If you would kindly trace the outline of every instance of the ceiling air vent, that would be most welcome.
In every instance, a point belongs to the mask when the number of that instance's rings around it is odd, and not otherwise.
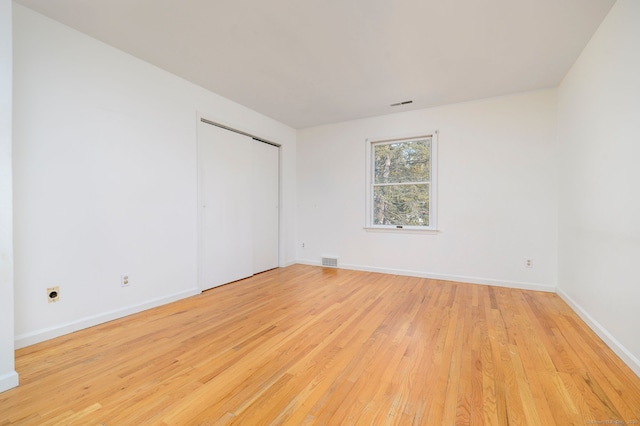
[[[337,268],[338,260],[336,257],[324,257],[323,255],[322,260],[322,266],[324,267],[328,267]]]
[[[410,100],[406,100],[408,101],[405,101],[394,103],[389,106],[393,107],[403,105],[411,104],[414,101]]]

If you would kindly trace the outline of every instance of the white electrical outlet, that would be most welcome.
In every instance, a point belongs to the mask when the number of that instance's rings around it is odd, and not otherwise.
[[[532,259],[526,259],[525,262],[525,267],[528,268],[532,268],[533,266]]]
[[[129,275],[127,274],[125,275],[121,275],[121,287],[128,287],[130,286],[130,282]]]

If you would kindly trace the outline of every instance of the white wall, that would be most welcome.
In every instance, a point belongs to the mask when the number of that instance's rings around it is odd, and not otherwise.
[[[318,263],[322,254],[338,255],[341,267],[383,271],[471,282],[539,289],[554,291],[557,277],[557,199],[556,92],[549,90],[395,114],[298,130],[298,260],[305,263]],[[423,234],[368,232],[363,229],[365,217],[365,139],[410,135],[439,129],[439,187],[438,224],[441,232],[435,235]],[[533,260],[533,269],[524,268],[527,257]]]
[[[640,375],[640,280],[638,270],[640,258],[640,32],[640,2],[633,0],[618,0],[560,86],[558,128],[560,176],[559,201],[559,292],[621,357]]]
[[[281,230],[281,265],[295,260],[295,130],[205,90],[21,6],[14,5],[14,139],[16,346],[22,346],[197,293],[197,198],[196,112],[209,118],[283,144],[283,226]],[[47,304],[46,287],[60,286],[60,302]],[[120,288],[120,274],[130,274],[131,288]]]
[[[0,0],[0,295],[0,360],[0,392],[16,386],[18,382],[18,377],[14,369],[14,317],[13,279],[12,182],[12,166],[11,162],[12,138],[12,22],[11,18],[12,4],[11,0]]]

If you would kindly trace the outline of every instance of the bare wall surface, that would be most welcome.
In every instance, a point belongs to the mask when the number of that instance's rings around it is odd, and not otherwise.
[[[12,188],[12,18],[12,0],[0,0],[0,295],[0,360],[0,392],[16,386],[18,382],[18,377],[14,369],[14,324],[13,271]]]
[[[322,254],[337,255],[342,267],[404,273],[447,279],[554,291],[556,283],[557,229],[556,90],[547,90],[308,128],[298,131],[298,218],[299,224],[298,259],[305,263],[318,263]],[[365,139],[417,135],[437,129],[440,133],[438,167],[438,234],[422,234],[401,232],[385,233],[365,230]],[[533,268],[525,268],[525,259],[533,259]]]
[[[558,137],[560,157],[559,220],[559,292],[640,376],[640,342],[638,338],[640,322],[640,281],[637,268],[640,257],[640,199],[638,195],[640,145],[638,141],[640,124],[640,1],[619,0],[615,5],[560,86],[559,91]]]
[[[281,264],[294,261],[295,169],[295,130],[210,92],[16,4],[14,22],[15,52],[15,94],[14,113],[16,337],[19,347],[198,292],[197,283],[197,171],[196,113],[282,144],[282,191]],[[60,287],[60,302],[47,303],[46,288]],[[121,288],[120,276],[129,275],[129,288]]]

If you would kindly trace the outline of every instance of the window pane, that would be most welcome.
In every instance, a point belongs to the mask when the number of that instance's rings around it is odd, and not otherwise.
[[[374,206],[373,219],[375,225],[429,226],[429,184],[413,184],[409,185],[396,185],[374,186]]]
[[[374,145],[374,154],[375,158],[374,173],[374,183],[426,182],[430,180],[430,172],[431,138],[421,140],[397,142],[397,143]]]

